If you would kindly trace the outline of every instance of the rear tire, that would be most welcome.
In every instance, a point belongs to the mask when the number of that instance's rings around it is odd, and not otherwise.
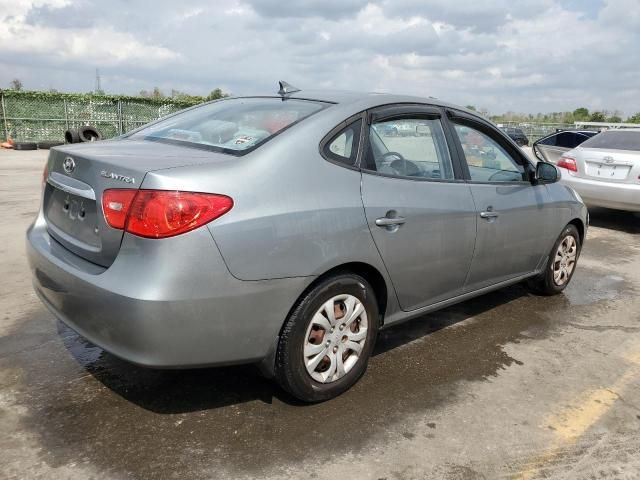
[[[542,274],[528,281],[529,288],[535,293],[548,296],[558,294],[564,290],[571,280],[574,273],[581,250],[580,234],[574,225],[570,224],[565,227],[555,243],[549,254],[549,259]]]
[[[37,143],[33,142],[19,142],[15,143],[14,148],[16,150],[36,150],[37,148]]]
[[[80,142],[80,138],[77,129],[69,129],[65,131],[64,135],[66,143],[71,144]]]
[[[57,141],[42,141],[37,144],[38,149],[49,149],[56,146],[63,145],[64,143],[65,142]]]
[[[95,127],[89,126],[83,126],[78,129],[79,138],[81,142],[87,142],[98,141],[102,139],[102,135]]]
[[[281,334],[276,355],[275,370],[276,378],[281,387],[299,400],[310,403],[323,401],[336,397],[354,385],[365,372],[377,337],[379,326],[379,312],[373,289],[363,277],[349,273],[341,273],[326,279],[304,294],[286,321]]]

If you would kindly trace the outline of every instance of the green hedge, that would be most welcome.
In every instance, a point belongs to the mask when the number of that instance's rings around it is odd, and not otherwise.
[[[104,95],[5,90],[0,90],[0,98],[2,102],[0,130],[3,138],[9,136],[18,141],[63,140],[66,128],[78,128],[83,125],[93,125],[99,129],[105,138],[110,138],[131,130],[151,121],[177,111],[206,101],[205,97],[193,96],[183,96],[179,98],[159,98],[116,95]]]

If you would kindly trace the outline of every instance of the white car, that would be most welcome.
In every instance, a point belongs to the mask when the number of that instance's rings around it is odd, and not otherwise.
[[[618,129],[605,131],[589,139],[576,148],[562,155],[557,163],[562,175],[560,181],[576,190],[587,205],[629,211],[640,212],[640,128],[635,129]]]

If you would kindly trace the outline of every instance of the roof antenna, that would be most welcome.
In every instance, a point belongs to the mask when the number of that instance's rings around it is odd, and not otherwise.
[[[301,90],[293,86],[286,82],[281,80],[280,82],[279,80],[279,85],[280,89],[277,93],[283,97],[286,95],[297,92],[300,92]]]

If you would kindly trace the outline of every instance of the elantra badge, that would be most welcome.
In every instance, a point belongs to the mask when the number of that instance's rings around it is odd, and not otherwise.
[[[108,172],[104,170],[103,170],[99,173],[102,177],[133,184],[134,182],[135,184],[135,178],[119,174],[112,172]]]

